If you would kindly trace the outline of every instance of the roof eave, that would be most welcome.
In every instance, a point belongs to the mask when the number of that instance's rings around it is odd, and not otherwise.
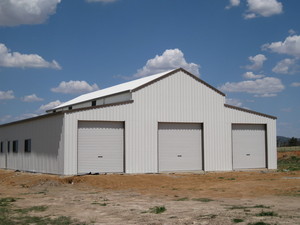
[[[233,109],[240,111],[241,111],[257,115],[265,117],[276,120],[277,118],[277,117],[270,115],[266,114],[251,110],[243,108],[242,108],[235,106],[227,104],[224,104],[225,107]]]

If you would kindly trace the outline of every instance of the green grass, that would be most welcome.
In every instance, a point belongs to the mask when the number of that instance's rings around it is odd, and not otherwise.
[[[85,223],[81,223],[69,217],[62,216],[54,218],[50,218],[49,216],[32,216],[28,213],[35,211],[33,212],[43,212],[47,210],[49,208],[46,206],[35,206],[28,208],[20,208],[16,209],[13,203],[17,201],[17,198],[5,197],[7,198],[0,198],[0,225],[30,225],[28,224],[37,225],[88,225]]]
[[[300,170],[300,157],[295,156],[291,156],[287,158],[282,158],[278,160],[278,170],[281,171],[296,171]]]
[[[154,207],[149,209],[149,212],[152,213],[159,214],[165,212],[166,210],[165,206],[156,206]]]
[[[6,207],[10,205],[11,203],[16,201],[16,198],[7,197],[5,198],[1,198],[0,201],[0,207]]]
[[[25,208],[15,209],[14,211],[19,213],[26,214],[30,212],[34,212],[32,211],[39,212],[43,212],[47,210],[48,208],[48,206],[34,206],[29,208]]]

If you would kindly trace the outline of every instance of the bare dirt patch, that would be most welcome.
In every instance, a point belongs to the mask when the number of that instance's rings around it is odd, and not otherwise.
[[[236,224],[254,224],[261,221],[267,224],[300,224],[300,171],[290,172],[263,171],[214,173],[192,174],[193,173],[126,175],[116,174],[61,177],[52,175],[37,174],[0,170],[0,198],[13,197],[18,200],[12,204],[16,208],[48,207],[44,212],[30,212],[30,215],[45,217],[52,217],[67,216],[88,224]],[[164,212],[155,214],[156,207],[165,208]]]
[[[290,151],[286,152],[282,151],[284,152],[280,152],[276,153],[278,154],[278,159],[285,158],[291,156],[300,156],[300,151]]]

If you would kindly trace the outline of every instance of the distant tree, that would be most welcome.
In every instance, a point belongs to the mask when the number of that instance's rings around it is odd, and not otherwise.
[[[297,138],[293,137],[290,139],[289,138],[288,145],[289,146],[297,146],[298,142]]]

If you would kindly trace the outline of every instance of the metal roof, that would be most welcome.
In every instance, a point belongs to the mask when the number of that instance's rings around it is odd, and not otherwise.
[[[164,72],[149,76],[121,84],[107,88],[92,92],[82,95],[64,103],[52,109],[53,110],[72,105],[103,97],[115,94],[133,90],[150,82],[165,75],[169,73],[174,70],[170,70]]]

